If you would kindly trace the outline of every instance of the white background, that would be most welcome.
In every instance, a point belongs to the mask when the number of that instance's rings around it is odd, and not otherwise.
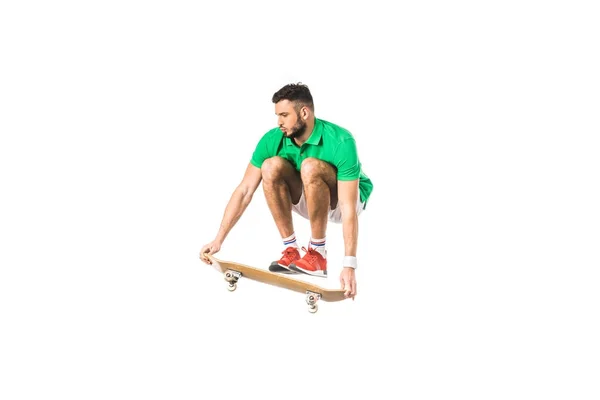
[[[220,2],[218,6],[178,1],[30,2],[5,1],[0,7],[0,399],[184,399],[257,398],[548,399],[598,399],[600,395],[599,260],[599,117],[600,103],[599,16],[589,1],[417,2],[392,6],[380,1]],[[368,208],[360,218],[358,296],[354,302],[322,303],[317,315],[307,313],[303,295],[245,281],[231,294],[219,274],[198,260],[198,250],[215,236],[226,202],[243,173],[258,138],[276,124],[271,95],[283,85],[300,81],[312,88],[317,116],[344,126],[355,134],[363,166],[376,185]],[[264,267],[280,252],[281,243],[260,191],[225,243],[219,257]],[[317,282],[337,288],[343,245],[339,225],[328,230],[330,276]],[[296,219],[300,244],[308,242],[308,226]]]

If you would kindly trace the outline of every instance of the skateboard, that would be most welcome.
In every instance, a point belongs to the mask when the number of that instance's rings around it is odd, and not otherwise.
[[[225,280],[228,284],[227,288],[230,292],[236,290],[238,282],[241,277],[305,294],[309,313],[315,313],[318,309],[317,301],[335,302],[345,300],[344,290],[340,289],[330,289],[284,275],[245,265],[240,263],[220,260],[212,255],[204,254],[212,263],[212,266],[218,271],[224,275]]]

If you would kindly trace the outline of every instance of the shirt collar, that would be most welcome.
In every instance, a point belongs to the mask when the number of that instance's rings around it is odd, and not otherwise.
[[[318,145],[321,143],[322,137],[323,125],[320,119],[315,118],[315,122],[312,134],[310,135],[305,144],[314,145]],[[294,140],[285,137],[286,145],[290,146],[296,146]]]

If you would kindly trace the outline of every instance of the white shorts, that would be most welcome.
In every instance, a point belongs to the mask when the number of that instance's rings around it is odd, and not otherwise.
[[[304,218],[309,219],[306,201],[304,194],[304,191],[302,191],[301,197],[297,204],[292,204],[292,210]],[[339,200],[335,209],[329,209],[329,221],[336,223],[342,223],[342,215],[341,210],[339,206]],[[360,191],[358,197],[356,204],[356,210],[357,216],[361,214],[365,207],[365,203],[360,201]]]

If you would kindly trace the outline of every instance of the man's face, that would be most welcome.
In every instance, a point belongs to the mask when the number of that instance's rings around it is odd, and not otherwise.
[[[292,139],[302,136],[305,132],[307,126],[305,121],[299,117],[294,108],[294,104],[288,100],[282,100],[275,104],[275,112],[278,118],[278,125],[285,136]]]

